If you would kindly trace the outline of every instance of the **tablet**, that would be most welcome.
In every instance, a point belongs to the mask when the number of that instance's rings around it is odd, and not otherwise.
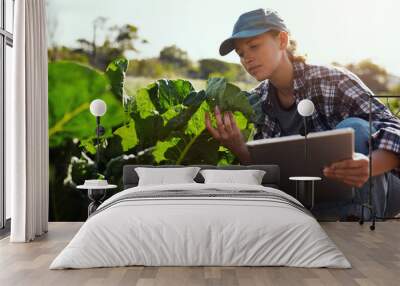
[[[354,130],[351,128],[341,128],[332,130],[316,132],[312,132],[307,135],[307,139],[301,135],[294,135],[248,141],[246,144],[249,150],[252,161],[252,164],[276,164],[280,166],[281,180],[280,186],[282,190],[292,195],[295,193],[295,184],[288,179],[292,176],[315,176],[323,178],[316,185],[315,202],[331,202],[343,200],[348,200],[352,198],[352,187],[333,179],[329,179],[323,175],[323,168],[334,162],[352,158],[354,151]]]

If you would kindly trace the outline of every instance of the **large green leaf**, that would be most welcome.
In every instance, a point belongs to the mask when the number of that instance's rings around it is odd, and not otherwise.
[[[163,119],[158,113],[154,113],[152,116],[148,116],[144,118],[140,117],[140,114],[133,112],[132,111],[131,116],[135,123],[135,129],[140,147],[140,149],[144,149],[155,145],[160,137],[160,133],[163,128]]]
[[[149,116],[153,116],[155,114],[159,114],[159,111],[157,111],[156,107],[152,102],[150,94],[152,94],[157,91],[157,85],[155,84],[151,84],[146,88],[142,88],[137,91],[133,102],[132,113],[143,118],[145,118]]]
[[[156,144],[155,148],[152,153],[157,164],[160,164],[161,162],[166,163],[164,162],[170,163],[172,164],[176,162],[176,157],[175,159],[167,158],[165,157],[165,153],[168,149],[177,145],[181,139],[182,138],[173,137],[166,141],[160,141]]]
[[[185,134],[187,134],[192,136],[196,136],[200,134],[205,128],[205,113],[210,111],[209,106],[206,101],[203,101],[199,107],[190,119],[185,130]]]
[[[190,119],[205,99],[206,95],[204,91],[196,92],[190,82],[183,80],[159,80],[154,83],[149,85],[145,88],[139,89],[136,94],[131,115],[135,125],[136,134],[141,148],[146,148],[157,145],[157,141],[162,141],[174,136],[175,132],[183,131],[186,127]]]
[[[217,165],[220,158],[219,149],[220,143],[214,139],[210,136],[206,130],[204,130],[196,136],[192,136],[181,134],[179,142],[165,151],[164,155],[168,162],[169,163],[188,165],[189,164],[212,164]]]
[[[180,80],[170,80],[162,79],[155,82],[149,90],[150,99],[156,108],[160,113],[163,113],[173,106],[183,103],[185,99],[190,93],[194,91],[192,84],[188,81],[179,79]]]
[[[249,102],[250,93],[243,91],[238,87],[231,83],[227,83],[225,79],[221,78],[210,78],[207,82],[206,92],[209,104],[213,109],[217,104],[221,111],[233,111],[231,112],[239,111],[243,113],[247,118],[252,119],[255,115],[252,106]]]
[[[196,93],[195,97],[196,98],[192,100],[192,104],[183,110],[177,115],[169,120],[162,130],[161,134],[159,139],[162,140],[166,138],[171,134],[178,131],[185,129],[192,119],[192,117],[196,112],[206,98],[206,95],[204,91],[197,92],[193,92],[188,96],[193,96],[192,94]]]
[[[119,136],[122,140],[122,144],[123,150],[124,152],[136,146],[138,142],[138,140],[135,128],[135,123],[132,119],[127,124],[119,128],[115,131],[114,130],[114,134]]]
[[[115,96],[116,95],[118,100],[122,100],[124,107],[128,107],[129,99],[130,99],[127,95],[125,91],[124,85],[125,83],[126,73],[128,66],[128,60],[125,58],[118,58],[114,60],[107,66],[105,74],[108,76],[111,86],[111,90]]]

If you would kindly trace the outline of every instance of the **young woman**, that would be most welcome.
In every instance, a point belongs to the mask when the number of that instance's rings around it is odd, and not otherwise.
[[[371,92],[356,75],[344,69],[306,64],[304,58],[294,55],[295,45],[289,39],[289,32],[284,22],[275,11],[260,9],[242,14],[235,24],[232,35],[220,45],[220,54],[225,55],[234,50],[240,58],[241,63],[248,73],[261,83],[252,91],[259,95],[262,108],[259,112],[261,120],[256,123],[257,132],[254,139],[299,134],[303,122],[296,107],[300,100],[308,98],[314,103],[316,109],[311,119],[310,131],[319,131],[347,127],[352,127],[355,131],[355,155],[352,159],[334,163],[323,170],[325,176],[342,182],[351,186],[360,188],[361,196],[365,196],[368,189],[366,185],[369,175],[368,141],[369,131],[368,125],[369,107],[368,102]],[[373,99],[373,133],[372,175],[375,181],[374,201],[378,217],[391,216],[400,211],[400,122],[379,100]],[[215,113],[217,128],[212,127],[209,114],[205,118],[206,126],[212,136],[236,155],[242,164],[250,164],[251,160],[245,142],[231,112],[221,113],[216,106]],[[339,206],[341,216],[349,215],[345,209]],[[398,187],[387,185],[398,183]]]

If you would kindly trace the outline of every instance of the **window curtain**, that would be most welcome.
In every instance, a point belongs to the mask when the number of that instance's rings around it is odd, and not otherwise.
[[[10,242],[28,242],[48,231],[49,164],[48,133],[48,96],[47,49],[47,38],[45,4],[45,0],[17,0],[15,4],[13,61],[14,59],[12,94],[7,105],[6,122],[8,128],[6,132],[8,139],[6,143],[6,187],[11,187],[11,229]]]

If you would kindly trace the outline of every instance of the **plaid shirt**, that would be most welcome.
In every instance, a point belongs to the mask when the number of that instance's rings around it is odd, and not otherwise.
[[[315,111],[309,120],[308,130],[312,132],[335,129],[337,124],[348,117],[357,117],[369,121],[369,96],[374,94],[354,73],[342,68],[311,65],[300,62],[293,62],[294,71],[293,80],[294,94],[297,105],[303,99],[309,99],[315,104]],[[388,108],[377,98],[372,98],[372,115],[373,125],[377,130],[372,137],[373,149],[382,149],[390,151],[394,153],[400,157],[400,120],[392,114]],[[268,80],[264,80],[257,87],[250,91],[251,95],[249,99],[255,111],[256,116],[254,121],[257,132],[254,136],[254,140],[264,138],[277,137],[281,136],[281,130],[273,109],[271,101],[268,94],[270,84]],[[400,167],[393,170],[391,172],[400,178]]]

